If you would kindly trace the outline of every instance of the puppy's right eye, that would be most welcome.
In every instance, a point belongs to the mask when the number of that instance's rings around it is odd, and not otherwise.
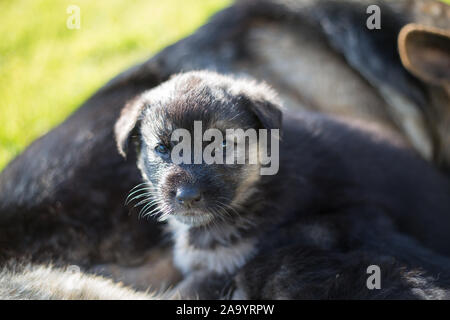
[[[156,153],[162,156],[166,157],[169,153],[169,149],[165,146],[161,144],[158,144],[154,149]]]

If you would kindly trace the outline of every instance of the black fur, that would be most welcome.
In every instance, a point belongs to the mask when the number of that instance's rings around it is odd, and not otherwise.
[[[250,262],[240,271],[235,280],[236,287],[244,292],[249,299],[360,299],[449,299],[448,285],[442,287],[442,282],[417,269],[412,268],[398,261],[391,256],[357,250],[343,253],[312,248],[305,246],[293,246],[263,254]],[[366,269],[372,265],[379,266],[381,271],[381,289],[367,289],[367,280],[370,275]]]
[[[381,14],[381,29],[375,29],[371,30],[366,27],[366,21],[369,16],[366,12],[367,3],[362,4],[351,2],[322,1],[311,8],[311,16],[319,23],[332,45],[345,56],[349,63],[371,82],[376,86],[388,86],[394,88],[417,103],[420,107],[425,107],[426,95],[424,86],[404,68],[400,60],[397,45],[397,38],[401,28],[412,20],[406,13],[395,11],[385,3],[376,1],[370,4],[379,5]]]

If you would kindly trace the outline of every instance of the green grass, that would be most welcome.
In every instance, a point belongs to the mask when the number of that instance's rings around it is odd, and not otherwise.
[[[192,32],[206,21],[208,17],[218,10],[229,4],[230,0],[69,0],[2,0],[0,4],[0,170],[16,155],[37,137],[45,133],[64,119],[87,98],[112,77],[126,68],[147,58],[159,50]],[[65,9],[72,4],[78,5],[81,10],[81,28],[72,30],[66,27],[67,14]]]
[[[59,123],[87,98],[112,77],[127,67],[145,59],[164,47],[190,33],[206,21],[211,14],[229,4],[232,0],[35,0],[0,0],[0,170],[32,141]],[[71,30],[66,27],[67,14],[65,9],[71,4],[79,5],[81,12],[81,30]]]

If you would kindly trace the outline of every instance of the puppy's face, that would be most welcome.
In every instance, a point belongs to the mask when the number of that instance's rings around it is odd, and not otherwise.
[[[225,221],[238,214],[239,209],[253,194],[261,177],[259,161],[250,163],[250,158],[259,152],[257,141],[248,138],[245,144],[229,135],[230,130],[241,129],[245,132],[252,130],[280,128],[281,114],[274,101],[272,91],[265,86],[234,79],[207,72],[192,72],[177,76],[144,94],[126,106],[116,126],[116,136],[120,152],[124,152],[128,138],[133,135],[137,137],[138,153],[138,166],[147,184],[135,196],[144,198],[146,205],[142,211],[148,214],[157,214],[163,220],[170,216],[190,226],[204,226],[219,220]],[[239,164],[230,160],[235,158],[241,150],[245,161]],[[203,156],[208,149],[216,161],[206,161]],[[205,140],[205,133],[214,129],[215,136]],[[182,142],[185,148],[180,148]],[[174,155],[183,157],[177,159]]]

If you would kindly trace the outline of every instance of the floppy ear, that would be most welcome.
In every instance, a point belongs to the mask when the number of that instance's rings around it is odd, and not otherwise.
[[[399,51],[402,62],[406,69],[419,78],[426,82],[434,85],[446,87],[450,85],[450,31],[441,29],[414,24],[407,24],[401,31],[398,39]]]
[[[139,127],[140,118],[143,108],[145,104],[142,98],[139,96],[126,104],[126,106],[122,109],[121,114],[115,125],[114,131],[115,135],[116,143],[120,154],[125,157],[127,152],[129,142],[133,134],[136,133]]]
[[[282,117],[282,113],[278,105],[269,101],[263,100],[265,101],[254,101],[250,107],[259,120],[262,124],[265,129],[281,129]]]
[[[278,101],[273,96],[276,94],[272,94],[272,89],[268,88],[266,89],[270,90],[266,96],[258,94],[246,93],[241,93],[240,96],[241,100],[248,109],[254,114],[265,129],[281,129],[282,119],[282,113],[281,108]]]

